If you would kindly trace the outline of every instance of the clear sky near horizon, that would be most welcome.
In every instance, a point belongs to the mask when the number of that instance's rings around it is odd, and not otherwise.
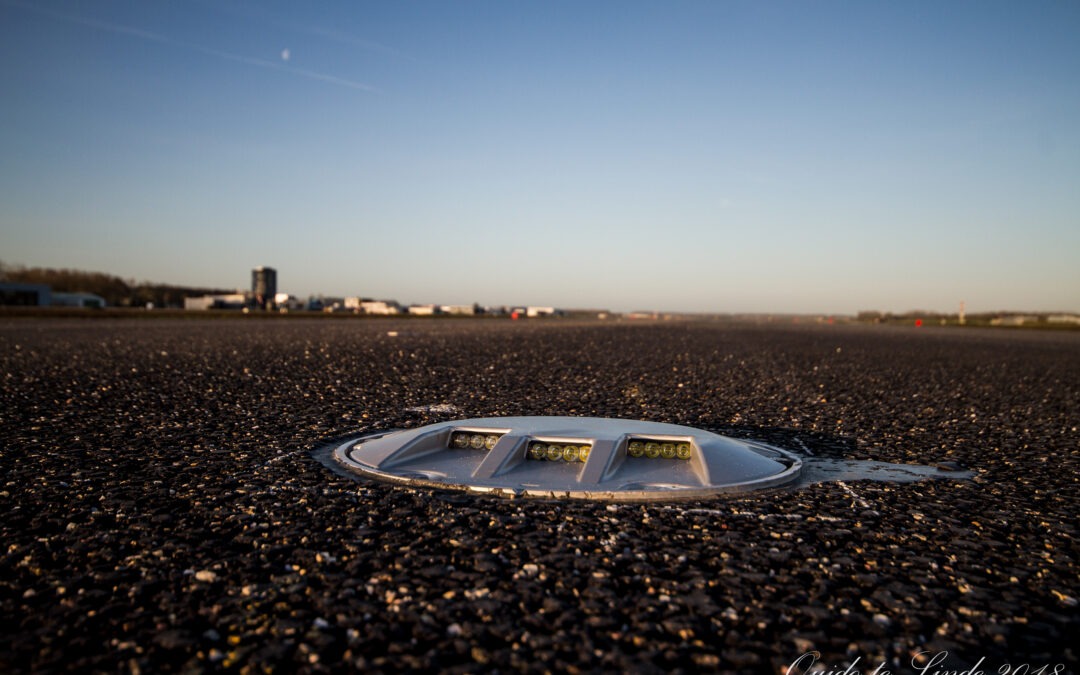
[[[249,286],[251,267],[276,267],[280,289],[297,294],[358,295],[409,302],[511,304],[714,312],[954,311],[963,299],[969,312],[1000,309],[1080,311],[1080,3],[1072,2],[306,2],[106,0],[88,2],[0,0],[0,262],[102,271],[132,279],[229,288]]]

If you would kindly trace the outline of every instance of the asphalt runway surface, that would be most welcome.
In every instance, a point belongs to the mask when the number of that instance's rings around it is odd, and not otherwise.
[[[792,673],[818,669],[925,674],[976,667],[987,673],[1067,673],[1078,669],[1080,557],[1077,540],[1080,450],[1080,333],[848,326],[468,320],[10,320],[0,320],[0,672],[333,671],[669,672],[706,671]],[[816,456],[917,464],[952,462],[974,469],[975,479],[899,483],[851,481],[704,501],[635,505],[492,498],[358,481],[332,472],[311,455],[337,437],[460,418],[504,415],[585,415],[677,423],[771,443]]]

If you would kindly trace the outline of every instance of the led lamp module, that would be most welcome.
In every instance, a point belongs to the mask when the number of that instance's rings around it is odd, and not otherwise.
[[[367,477],[406,484],[518,496],[557,497],[619,501],[640,501],[706,497],[724,493],[738,493],[784,485],[799,478],[803,462],[795,455],[761,443],[735,439],[684,426],[631,420],[566,417],[506,417],[461,420],[352,439],[335,448],[334,459],[345,468]]]

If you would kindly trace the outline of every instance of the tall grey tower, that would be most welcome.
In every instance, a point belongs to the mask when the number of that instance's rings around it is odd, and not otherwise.
[[[255,306],[261,309],[270,309],[273,305],[277,291],[277,274],[274,268],[260,266],[252,269],[252,293]]]

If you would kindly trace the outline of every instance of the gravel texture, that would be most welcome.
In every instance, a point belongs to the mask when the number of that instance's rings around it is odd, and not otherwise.
[[[442,320],[0,320],[0,672],[289,670],[714,671],[782,673],[805,652],[818,651],[821,666],[899,672],[979,666],[988,673],[1022,664],[1058,675],[1078,668],[1080,557],[1077,540],[1080,452],[1080,335],[1073,333],[710,323],[599,323]],[[976,480],[828,483],[734,499],[643,505],[497,499],[355,481],[331,472],[311,455],[337,437],[457,418],[531,414],[611,416],[685,424],[825,456],[974,468]]]

